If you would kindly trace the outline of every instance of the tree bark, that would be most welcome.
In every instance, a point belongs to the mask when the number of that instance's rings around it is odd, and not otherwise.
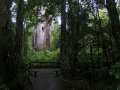
[[[114,38],[118,51],[120,57],[120,28],[119,17],[118,12],[116,7],[115,0],[106,0],[106,4],[108,4],[106,6],[108,11],[110,22],[111,20],[111,28],[112,34]]]
[[[65,60],[66,48],[66,10],[65,12],[66,8],[66,0],[62,0],[61,7],[61,40],[60,53],[60,60],[63,62]]]
[[[7,8],[8,0],[0,0],[0,43],[1,41],[0,46],[0,60],[4,60],[4,47],[5,49],[4,44],[5,44],[4,41],[4,31],[6,27],[6,25],[7,21],[6,23],[8,14]]]
[[[23,58],[22,57],[23,43],[23,31],[24,25],[23,27],[24,15],[24,11],[23,13],[24,7],[24,0],[19,0],[18,5],[17,13],[17,17],[16,22],[17,20],[16,25],[16,43],[17,57],[19,59]]]
[[[3,70],[5,67],[5,63],[6,53],[6,49],[5,36],[5,32],[7,23],[8,15],[8,4],[9,0],[0,0],[0,43],[1,41],[0,46],[0,73],[1,71],[0,75],[2,78],[2,79],[6,76],[4,74],[6,73],[2,72],[5,70]]]

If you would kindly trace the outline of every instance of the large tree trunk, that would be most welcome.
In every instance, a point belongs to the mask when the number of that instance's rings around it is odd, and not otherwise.
[[[111,29],[114,39],[116,43],[119,54],[120,56],[120,28],[119,17],[116,6],[115,0],[106,0],[107,8],[109,16],[111,23]]]
[[[34,49],[40,51],[41,50],[50,49],[50,31],[51,33],[50,29],[51,25],[50,27],[51,21],[50,23],[51,20],[45,17],[46,9],[47,8],[43,5],[45,4],[41,5],[41,8],[38,9],[38,19],[40,19],[38,23],[33,30],[33,45]]]
[[[50,31],[51,33],[50,27],[50,23],[49,25],[47,20],[43,22],[40,22],[36,25],[34,30],[33,31],[33,45],[34,49],[39,51],[40,50],[50,49]]]
[[[8,1],[10,0],[0,0],[0,73],[1,71],[0,75],[2,78],[2,80],[4,76],[5,77],[3,70],[4,71],[3,69],[5,68],[4,64],[5,66],[6,51],[5,37],[5,32],[7,23],[8,13]]]
[[[7,6],[8,2],[7,1],[9,0],[0,0],[0,43],[1,41],[0,46],[0,60],[4,60],[4,47],[5,49],[4,44],[5,44],[4,41],[4,30],[6,29],[6,25],[7,21],[6,23],[7,18],[7,14],[8,14],[7,10]],[[0,66],[1,66],[1,65],[0,64]]]
[[[46,28],[46,48],[49,49],[50,49],[50,33],[51,35],[50,31],[51,32],[50,28],[50,24],[47,23]]]
[[[60,53],[61,53],[60,60],[63,62],[66,58],[66,42],[67,44],[66,39],[66,10],[65,12],[66,8],[66,0],[62,0],[61,7],[61,40]]]
[[[22,56],[22,55],[23,51],[22,53],[23,47],[23,26],[24,28],[23,24],[24,16],[24,11],[23,13],[24,9],[23,11],[24,7],[24,0],[19,0],[18,5],[17,13],[17,17],[16,22],[17,20],[16,25],[16,46],[17,58],[20,60]]]
[[[78,44],[79,39],[80,25],[80,17],[78,13],[81,11],[77,10],[79,11],[75,14],[77,14],[77,16],[74,15],[74,8],[72,6],[73,2],[72,4],[72,0],[69,0],[68,3],[70,8],[69,9],[68,16],[68,20],[69,32],[68,30],[69,34],[69,42],[68,46],[70,50],[68,50],[69,54],[68,58],[69,56],[69,63],[71,71],[73,72],[77,69],[75,69],[77,66],[78,58],[79,46],[79,42]],[[76,6],[78,5],[77,3]]]
[[[12,4],[12,0],[3,0],[1,1],[0,2],[1,5],[0,10],[1,11],[0,18],[0,22],[3,22],[0,25],[0,43],[1,41],[0,46],[0,73],[1,71],[0,75],[2,79],[2,82],[6,84],[7,86],[11,86],[11,82],[15,80],[16,72],[16,68],[17,70],[15,63],[16,65],[14,55],[15,55],[14,51],[15,51],[14,47],[16,46],[14,46],[15,44],[13,36],[14,37],[13,31],[11,27],[12,26],[11,19],[11,13],[9,8],[10,8]]]

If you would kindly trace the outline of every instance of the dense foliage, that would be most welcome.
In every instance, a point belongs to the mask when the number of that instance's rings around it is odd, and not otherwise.
[[[31,61],[54,61],[56,60],[62,62],[62,67],[61,69],[65,71],[65,78],[69,77],[74,79],[76,78],[84,78],[88,81],[91,86],[92,90],[99,90],[102,85],[108,89],[104,90],[119,90],[120,86],[120,61],[120,21],[119,19],[120,15],[119,8],[120,10],[119,0],[33,0],[26,0],[28,1],[20,0],[1,0],[0,3],[0,42],[0,75],[2,83],[3,83],[12,90],[23,90],[21,83],[23,81],[19,79],[24,76],[21,69],[23,68],[25,69],[24,65]],[[36,51],[32,46],[32,34],[31,27],[35,26],[39,22],[45,21],[43,20],[47,20],[49,24],[52,24],[51,39],[51,48],[46,50],[40,51]],[[39,12],[41,8],[45,8],[45,14],[40,16]],[[61,28],[58,24],[56,18],[59,16],[61,20]],[[13,23],[12,19],[16,19]]]

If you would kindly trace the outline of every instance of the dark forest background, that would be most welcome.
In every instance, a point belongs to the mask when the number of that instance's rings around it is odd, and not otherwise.
[[[119,0],[26,0],[0,0],[0,84],[0,88],[4,88],[6,90],[24,90],[23,80],[26,78],[24,74],[26,67],[30,61],[58,61],[62,63],[61,69],[65,72],[64,79],[73,80],[77,78],[81,79],[81,78],[86,80],[87,84],[83,84],[90,88],[87,90],[120,90],[120,31],[120,19],[119,21],[120,13],[120,7]],[[40,50],[35,50],[32,44],[33,44],[32,37],[33,31],[32,27],[37,25],[38,23],[45,21],[52,27],[51,37],[51,43],[49,40],[50,47],[46,49]],[[41,7],[45,9],[45,15],[39,15]],[[59,20],[55,18],[60,17]],[[59,24],[58,20],[62,23]],[[105,89],[99,89],[101,88],[107,88]]]

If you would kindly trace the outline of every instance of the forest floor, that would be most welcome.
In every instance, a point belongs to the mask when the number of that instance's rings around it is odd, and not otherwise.
[[[60,76],[56,76],[56,75],[55,71],[58,69],[34,69],[32,70],[37,72],[36,76],[34,76],[34,74],[30,76],[30,80],[31,80],[33,86],[33,90],[63,90],[62,81],[61,77]]]

